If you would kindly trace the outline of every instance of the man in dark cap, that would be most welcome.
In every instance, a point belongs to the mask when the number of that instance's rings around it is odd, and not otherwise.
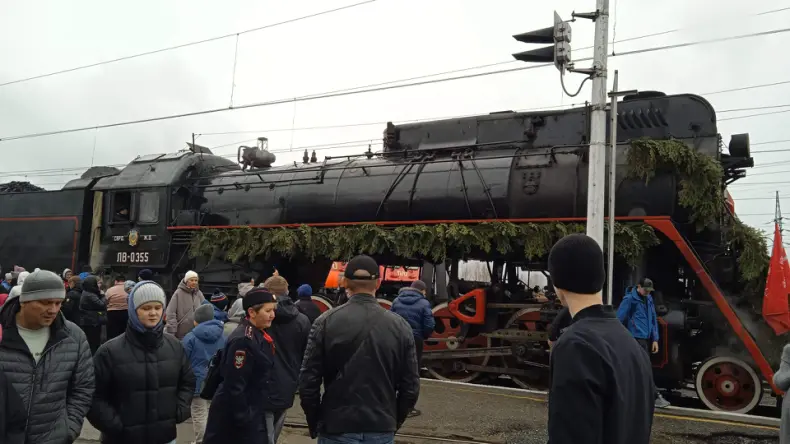
[[[301,405],[305,413],[311,437],[319,436],[318,443],[344,442],[349,444],[374,442],[382,444],[394,444],[394,434],[401,426],[416,403],[419,393],[419,379],[414,339],[410,325],[402,318],[377,304],[375,296],[379,283],[379,266],[370,256],[360,255],[348,262],[342,278],[342,285],[349,294],[349,302],[320,315],[312,326],[299,377],[299,390]],[[326,391],[321,394],[322,382]]]
[[[548,431],[550,444],[573,444],[590,442],[613,444],[649,444],[652,423],[654,392],[652,370],[648,357],[622,325],[610,307],[602,305],[601,293],[605,278],[603,254],[599,245],[591,238],[582,234],[573,234],[565,237],[554,245],[548,257],[549,272],[558,296],[572,317],[572,323],[557,340],[551,354],[551,388],[549,392],[549,410]]]
[[[203,444],[222,444],[234,442],[260,444],[274,444],[270,441],[265,419],[265,412],[271,410],[272,394],[276,392],[276,381],[273,377],[275,347],[274,341],[265,330],[271,326],[274,319],[277,302],[276,296],[264,288],[254,288],[248,292],[242,300],[242,304],[246,317],[230,335],[222,352],[220,373],[223,379],[214,396],[210,407]]]
[[[627,287],[625,295],[618,308],[617,315],[619,319],[648,355],[659,353],[659,334],[656,309],[652,295],[654,291],[654,285],[652,280],[648,278],[642,278],[635,287]],[[655,406],[659,408],[667,408],[670,404],[657,390]]]
[[[424,344],[424,340],[430,337],[435,326],[435,322],[430,302],[425,297],[427,290],[426,284],[420,280],[414,280],[409,287],[400,288],[397,298],[393,302],[391,309],[392,312],[397,314],[405,319],[411,327],[415,343],[418,368],[422,367],[421,360]],[[410,415],[415,416],[420,414],[419,410],[414,409]]]

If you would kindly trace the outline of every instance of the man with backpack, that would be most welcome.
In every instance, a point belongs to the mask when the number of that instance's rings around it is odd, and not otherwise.
[[[651,294],[654,290],[653,280],[644,278],[639,281],[635,287],[627,287],[625,295],[618,308],[617,317],[629,331],[635,339],[648,355],[659,353],[659,337],[657,317],[653,298]],[[656,390],[656,397],[655,406],[659,408],[669,407],[670,403]]]

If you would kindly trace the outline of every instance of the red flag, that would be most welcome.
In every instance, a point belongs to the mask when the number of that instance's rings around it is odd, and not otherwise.
[[[787,286],[790,285],[790,267],[785,250],[783,246],[781,232],[778,224],[776,224],[773,248],[765,289],[762,312],[764,319],[773,329],[778,336],[790,331],[790,307],[788,303],[788,296],[790,291]]]

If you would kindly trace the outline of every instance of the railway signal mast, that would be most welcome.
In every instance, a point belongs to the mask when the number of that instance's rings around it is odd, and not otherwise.
[[[591,121],[589,155],[587,210],[587,234],[594,239],[604,248],[604,220],[606,173],[606,136],[607,72],[608,28],[609,0],[596,0],[596,11],[591,13],[572,13],[573,18],[585,18],[595,21],[593,68],[583,69],[574,68],[571,57],[571,29],[569,23],[563,21],[555,10],[553,27],[528,32],[513,36],[517,40],[524,43],[552,44],[553,45],[512,55],[516,60],[532,63],[553,63],[562,76],[567,72],[581,73],[587,75],[587,79],[592,79]]]

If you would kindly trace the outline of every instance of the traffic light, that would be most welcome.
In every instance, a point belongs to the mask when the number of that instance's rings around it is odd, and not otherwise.
[[[571,63],[571,30],[569,22],[564,22],[555,10],[554,15],[554,26],[524,33],[512,36],[517,40],[524,43],[552,44],[554,45],[513,54],[513,57],[517,60],[534,63],[548,63],[553,62],[559,71],[563,72],[567,65]]]

